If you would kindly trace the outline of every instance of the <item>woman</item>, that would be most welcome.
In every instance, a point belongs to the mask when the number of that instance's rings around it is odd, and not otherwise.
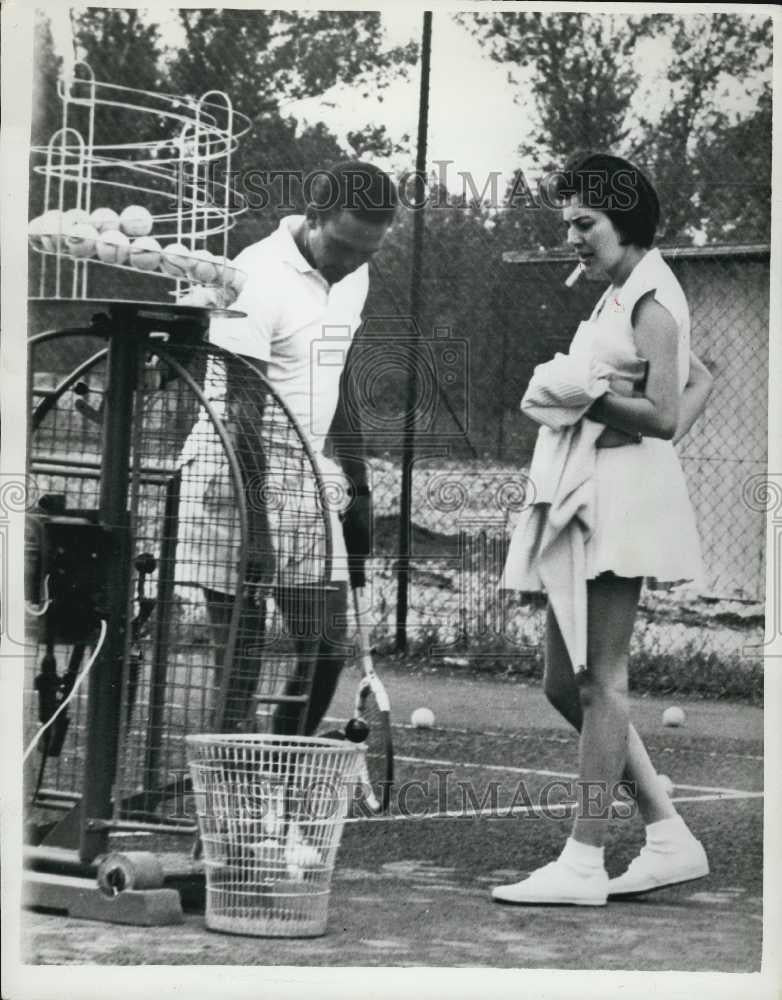
[[[553,183],[570,244],[576,249],[586,277],[611,281],[588,322],[581,325],[570,352],[604,342],[631,349],[648,363],[646,378],[631,393],[608,390],[587,409],[583,419],[605,425],[598,437],[594,459],[594,524],[585,544],[586,588],[586,666],[576,674],[550,601],[547,614],[544,690],[549,701],[580,733],[579,795],[573,831],[559,858],[518,883],[494,888],[492,897],[501,902],[604,905],[609,897],[631,895],[709,874],[705,851],[672,806],[636,730],[629,724],[627,690],[628,653],[643,577],[655,577],[660,581],[700,580],[702,569],[696,525],[674,444],[689,431],[711,392],[711,376],[689,349],[690,324],[686,299],[673,273],[652,245],[659,218],[659,201],[651,184],[634,165],[616,156],[588,153],[575,156]],[[646,825],[646,845],[624,874],[609,881],[604,865],[603,848],[616,787],[623,780],[629,782]],[[511,587],[516,570],[512,544],[504,577]]]

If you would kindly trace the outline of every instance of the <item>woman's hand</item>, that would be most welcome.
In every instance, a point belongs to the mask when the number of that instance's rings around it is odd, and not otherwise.
[[[691,352],[690,359],[688,380],[680,400],[679,422],[673,440],[674,444],[678,443],[688,432],[704,408],[713,388],[714,380],[711,374],[695,354]]]
[[[641,434],[633,434],[622,431],[607,425],[596,442],[596,448],[611,448],[620,447],[628,445],[640,444],[642,439]]]

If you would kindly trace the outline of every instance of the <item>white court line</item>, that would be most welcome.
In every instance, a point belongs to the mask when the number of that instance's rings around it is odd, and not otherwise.
[[[484,764],[473,762],[461,762],[430,758],[424,758],[394,755],[394,761],[418,764],[436,765],[450,767],[473,768],[517,774],[536,774],[548,777],[561,777],[571,779],[578,779],[578,773],[532,768],[523,768],[506,765]],[[716,798],[726,798],[730,797],[741,798],[763,797],[764,792],[751,792],[744,790],[721,787],[681,784],[674,782],[674,788],[692,792],[713,793]]]
[[[385,822],[418,821],[442,819],[509,818],[524,815],[542,815],[548,818],[567,819],[577,807],[573,804],[553,804],[546,807],[533,805],[500,807],[487,807],[469,810],[467,808],[434,812],[398,814],[387,814],[378,816],[346,818],[345,823],[349,824],[364,822],[374,823]],[[762,793],[747,792],[728,795],[677,796],[671,799],[673,804],[719,801],[734,801],[745,798],[763,798]],[[614,803],[626,808],[627,802]]]

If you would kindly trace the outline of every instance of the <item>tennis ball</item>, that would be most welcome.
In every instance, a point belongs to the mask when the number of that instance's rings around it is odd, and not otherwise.
[[[32,244],[36,249],[52,251],[54,248],[54,244],[52,236],[53,232],[59,230],[59,221],[54,219],[52,212],[31,219],[28,224],[28,236]]]
[[[55,208],[34,219],[29,223],[28,230],[34,244],[44,251],[52,253],[56,253],[59,245],[63,250],[65,247],[63,234],[66,227],[63,220],[63,214]]]
[[[662,718],[663,725],[670,727],[678,727],[684,725],[686,717],[683,709],[677,706],[671,706],[664,711]]]
[[[82,209],[74,208],[64,212],[62,216],[63,233],[73,225],[78,224],[90,223],[90,217],[89,213]]]
[[[118,214],[112,209],[105,207],[98,207],[90,214],[90,223],[97,229],[98,233],[118,230],[120,226],[120,220]]]
[[[97,230],[91,223],[73,223],[68,229],[65,238],[65,247],[74,258],[80,259],[94,257],[96,250],[96,244],[99,235]]]
[[[142,206],[132,205],[125,208],[119,217],[121,230],[130,237],[146,237],[151,233],[153,226],[153,220],[149,211]]]
[[[419,707],[412,712],[411,719],[412,725],[417,728],[432,728],[435,718],[433,713],[429,708],[423,707]]]
[[[191,253],[190,258],[190,275],[194,280],[203,284],[209,284],[214,283],[217,279],[217,271],[212,254],[206,250],[196,250]]]
[[[658,778],[665,792],[669,796],[673,796],[674,787],[673,783],[669,776],[663,774],[659,774]]]
[[[112,264],[125,264],[128,260],[130,248],[130,242],[127,236],[119,230],[110,230],[99,234],[96,246],[97,256],[102,262]]]
[[[352,718],[345,724],[345,736],[350,742],[359,743],[365,742],[368,737],[370,732],[370,728],[364,719],[357,718]]]
[[[161,269],[167,274],[180,278],[185,278],[189,275],[190,265],[190,249],[181,243],[173,243],[164,248],[160,264]]]
[[[157,269],[161,259],[161,247],[157,240],[149,236],[143,236],[134,240],[130,246],[130,262],[132,266],[142,270],[149,271]]]
[[[212,259],[216,269],[218,281],[228,287],[234,287],[239,274],[237,270],[227,258],[215,255]]]

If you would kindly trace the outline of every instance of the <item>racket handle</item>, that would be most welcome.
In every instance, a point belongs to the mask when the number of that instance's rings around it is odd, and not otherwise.
[[[355,588],[352,592],[360,655],[362,659],[369,658],[371,666],[371,653],[368,634],[369,603],[365,593],[364,588]]]

